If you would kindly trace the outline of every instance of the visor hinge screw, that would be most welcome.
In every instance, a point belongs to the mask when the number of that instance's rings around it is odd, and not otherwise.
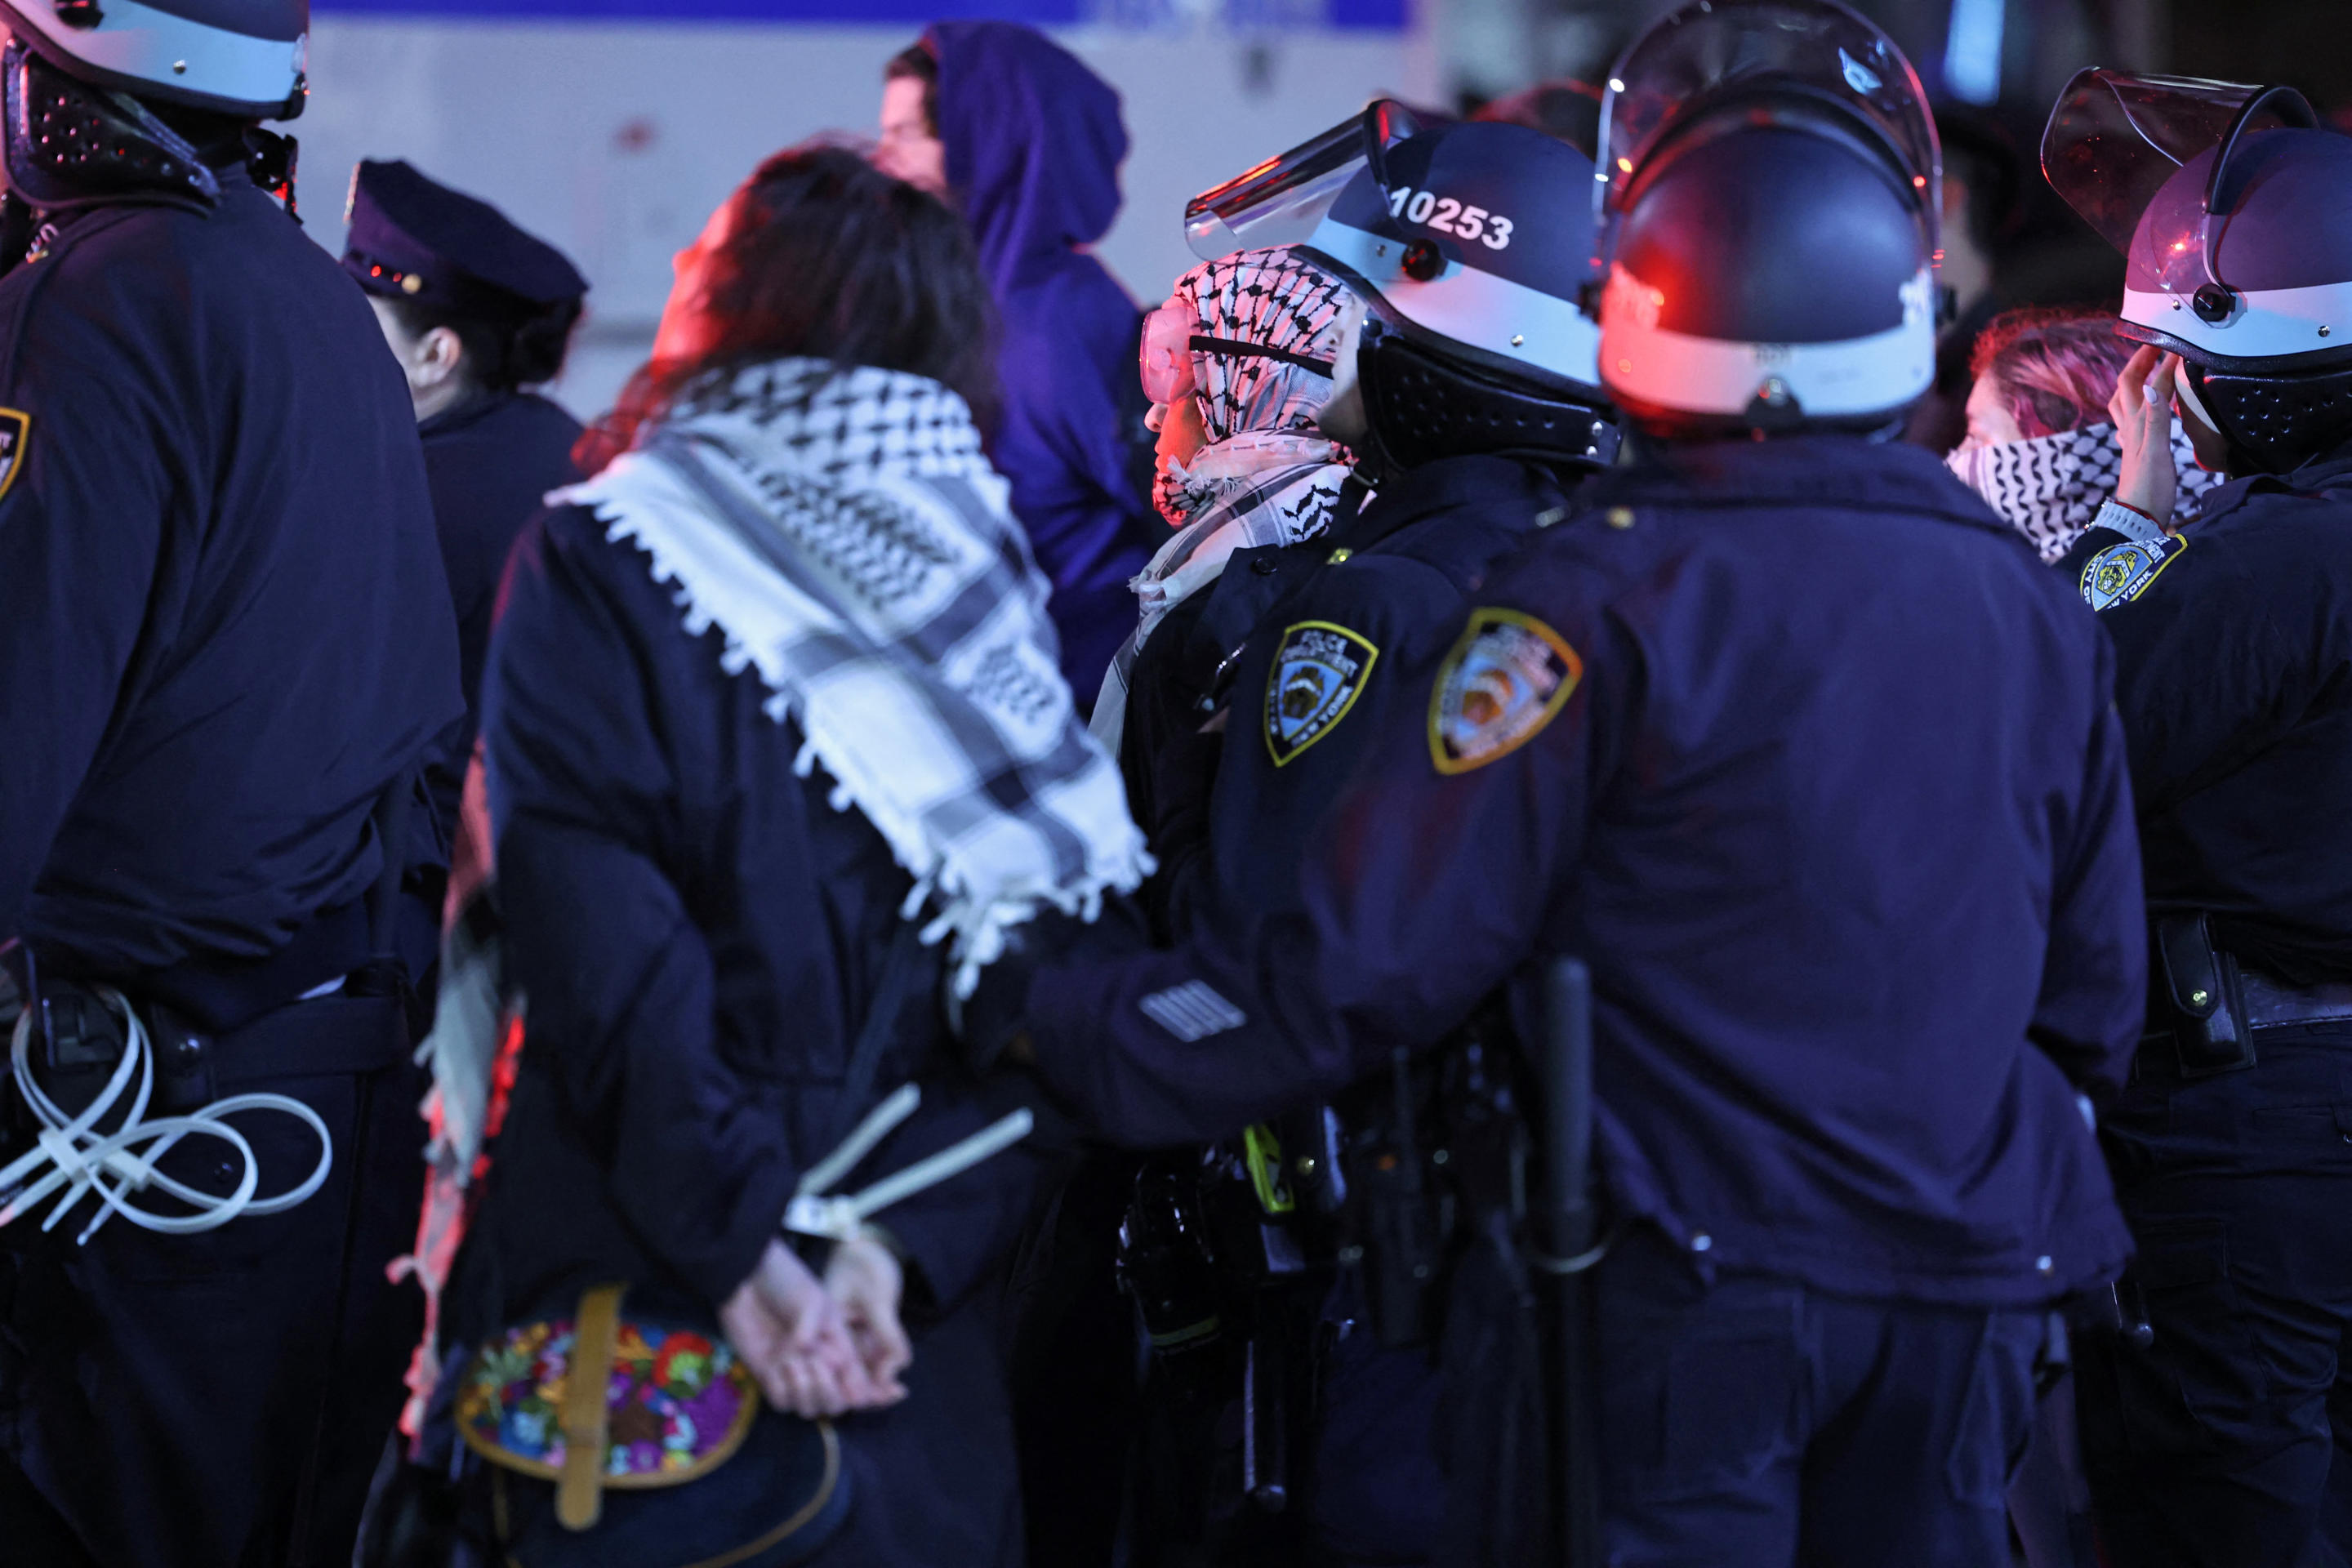
[[[2322,324],[2317,330],[2319,336],[2324,338],[2331,335],[2331,327]]]
[[[1524,345],[1524,334],[1514,333],[1509,341],[1512,347],[1519,347]]]
[[[1426,239],[1415,239],[1406,247],[1401,259],[1401,266],[1406,276],[1417,281],[1432,281],[1444,270],[1444,258],[1435,244]]]

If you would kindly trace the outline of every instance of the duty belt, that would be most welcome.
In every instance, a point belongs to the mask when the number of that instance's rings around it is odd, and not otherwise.
[[[2254,970],[2242,970],[2242,980],[2248,1023],[2252,1029],[2260,1030],[2324,1022],[2352,1021],[2352,982],[2328,982],[2307,987],[2292,986]]]

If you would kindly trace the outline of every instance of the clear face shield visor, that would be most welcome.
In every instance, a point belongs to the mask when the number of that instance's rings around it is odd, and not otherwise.
[[[1184,212],[1189,248],[1204,260],[1215,260],[1238,251],[1306,242],[1342,191],[1368,165],[1383,189],[1386,150],[1437,122],[1391,100],[1377,100],[1357,116],[1191,199]]]
[[[1940,246],[1940,148],[1927,96],[1909,61],[1876,26],[1832,0],[1701,0],[1660,22],[1628,48],[1606,83],[1596,177],[1596,216],[1604,227],[1622,211],[1650,155],[1679,130],[1725,106],[1743,100],[1817,106],[1848,122],[1881,149],[1916,194],[1931,249]]]
[[[2140,222],[2162,188],[2181,167],[2210,150],[2217,150],[2205,185],[2201,213],[2181,215],[2180,233],[2158,237],[2157,259],[2165,289],[2189,294],[2203,287],[2228,289],[2216,266],[2215,247],[2221,227],[2210,216],[2231,210],[2237,195],[2231,178],[2231,155],[2247,132],[2318,126],[2318,119],[2305,100],[2292,89],[2124,73],[2095,68],[2079,72],[2062,93],[2045,129],[2042,148],[2042,169],[2054,190],[2116,250],[2128,256]]]

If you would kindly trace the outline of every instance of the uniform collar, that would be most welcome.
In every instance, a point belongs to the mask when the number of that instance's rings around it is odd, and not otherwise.
[[[2337,491],[2352,488],[2352,443],[2323,456],[2305,462],[2283,481],[2290,489],[2306,493]]]
[[[2261,473],[2234,478],[2210,492],[2200,511],[2189,526],[2215,522],[2257,494],[2317,495],[2341,493],[2352,489],[2352,444],[2318,458],[2312,459],[2284,477]]]
[[[462,430],[483,420],[522,395],[510,392],[479,392],[467,397],[452,406],[443,409],[420,424],[419,439],[430,440]]]
[[[1932,452],[1906,443],[1826,433],[1787,437],[1766,441],[1731,440],[1695,444],[1643,442],[1633,465],[1612,470],[1580,493],[1579,509],[1643,502],[1751,508],[1834,507],[1931,514],[1999,532],[2013,531]]]
[[[1332,531],[1331,543],[1355,551],[1363,550],[1404,529],[1438,516],[1475,507],[1484,520],[1506,524],[1516,519],[1531,530],[1539,512],[1565,505],[1565,491],[1557,477],[1539,466],[1500,457],[1475,456],[1443,458],[1410,470],[1382,487],[1369,505]]]

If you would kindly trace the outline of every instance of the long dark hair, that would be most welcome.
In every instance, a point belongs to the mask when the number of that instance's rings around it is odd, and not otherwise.
[[[855,151],[828,143],[805,143],[772,156],[730,199],[736,210],[726,238],[711,264],[703,311],[716,328],[711,350],[688,361],[649,360],[625,387],[613,412],[583,437],[575,455],[583,470],[593,473],[633,442],[640,426],[749,365],[793,356],[828,360],[839,370],[867,366],[928,376],[961,395],[985,431],[996,412],[993,308],[964,223],[936,198],[875,170]]]

